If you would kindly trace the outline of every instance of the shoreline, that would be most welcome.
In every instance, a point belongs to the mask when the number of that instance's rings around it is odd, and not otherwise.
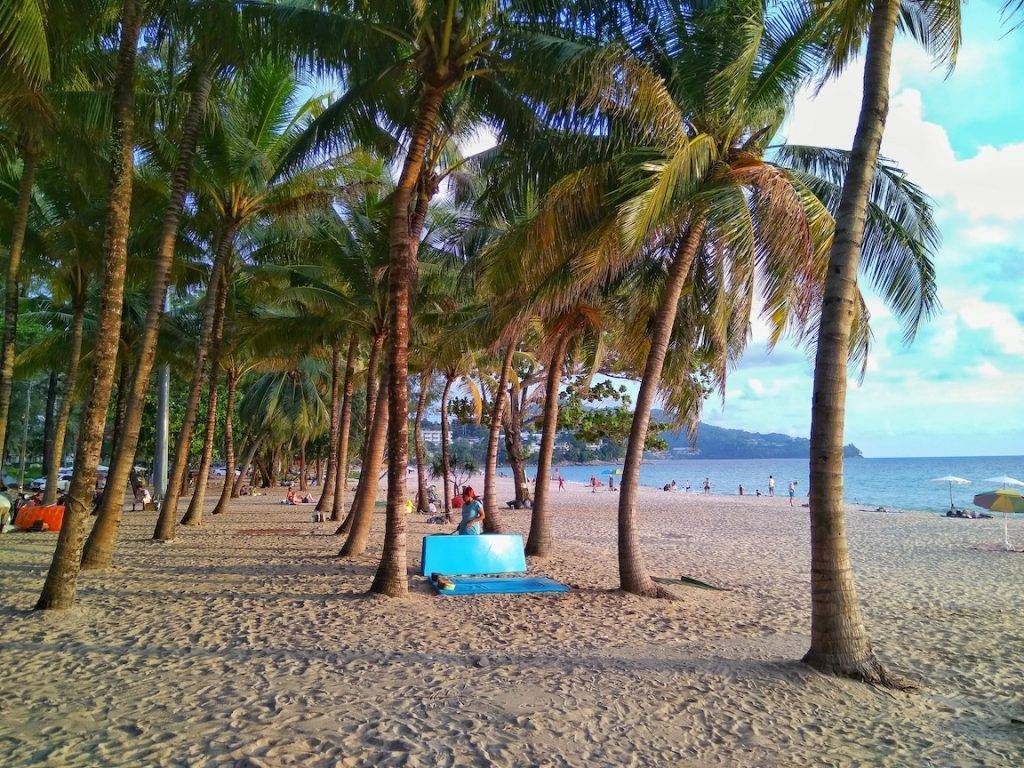
[[[230,511],[195,529],[181,529],[173,546],[152,546],[153,513],[125,512],[115,570],[82,574],[78,608],[58,615],[31,613],[56,539],[51,533],[0,536],[0,643],[9,665],[0,687],[8,716],[0,719],[0,764],[13,768],[49,763],[70,768],[187,764],[198,766],[542,765],[563,766],[808,766],[868,764],[890,766],[937,764],[1012,766],[1019,759],[1021,703],[1018,611],[1024,556],[1000,551],[1001,520],[960,525],[932,514],[882,515],[849,510],[848,536],[866,626],[881,660],[922,683],[920,693],[882,696],[867,686],[825,677],[798,664],[809,639],[808,513],[782,499],[671,494],[644,488],[639,491],[640,545],[652,575],[673,579],[685,575],[729,590],[711,591],[676,585],[681,601],[647,600],[617,592],[615,494],[574,487],[553,494],[553,555],[529,569],[571,585],[566,595],[435,596],[421,577],[411,575],[408,600],[366,597],[380,552],[384,514],[374,514],[369,550],[357,559],[341,560],[329,523],[314,536],[308,508],[279,505],[284,490],[238,499]],[[446,531],[411,515],[407,540],[410,571],[418,569],[420,536]],[[511,531],[526,533],[530,513],[501,509],[501,517]],[[1010,540],[1024,544],[1024,520],[1013,520]],[[498,501],[511,497],[511,479],[499,482]]]

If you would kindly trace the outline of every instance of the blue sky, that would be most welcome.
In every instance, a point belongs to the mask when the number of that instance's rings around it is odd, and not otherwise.
[[[1024,30],[1010,34],[1000,21],[997,3],[975,2],[965,5],[964,44],[956,71],[947,78],[911,40],[901,40],[895,49],[890,114],[882,152],[898,162],[935,200],[944,241],[936,259],[942,313],[925,326],[912,346],[904,346],[900,327],[876,298],[869,298],[875,342],[864,384],[852,386],[848,396],[847,438],[871,456],[988,455],[1024,454],[1024,199]],[[768,354],[759,328],[746,356],[730,374],[724,404],[716,397],[707,403],[704,420],[722,426],[808,435],[812,368],[807,352],[784,343]],[[859,62],[815,96],[807,93],[800,98],[785,132],[791,142],[849,148],[860,100],[862,71]]]

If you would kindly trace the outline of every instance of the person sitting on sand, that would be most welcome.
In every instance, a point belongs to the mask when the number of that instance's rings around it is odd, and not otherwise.
[[[758,487],[755,492],[756,497],[760,497],[763,495]]]
[[[313,498],[309,492],[307,491],[303,496],[301,500],[303,504],[313,503]]]
[[[296,492],[293,487],[289,487],[286,498],[284,503],[291,505],[296,505],[298,504]]]
[[[461,513],[462,518],[458,529],[459,535],[482,535],[485,515],[484,509],[475,492],[471,486],[467,486],[463,489]]]

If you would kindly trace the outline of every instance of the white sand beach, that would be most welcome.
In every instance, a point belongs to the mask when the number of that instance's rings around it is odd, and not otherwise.
[[[1024,554],[1001,552],[1001,520],[966,521],[922,513],[888,514],[850,510],[849,529],[857,580],[868,626],[881,659],[921,683],[918,693],[894,693],[822,676],[798,663],[809,639],[808,512],[782,499],[715,497],[642,491],[642,540],[652,573],[668,578],[686,574],[729,589],[721,592],[680,586],[678,602],[639,599],[616,592],[615,495],[574,486],[554,494],[556,556],[530,568],[573,585],[568,595],[437,597],[419,576],[411,576],[412,597],[399,601],[364,596],[378,558],[384,517],[377,514],[371,551],[353,563],[337,559],[338,537],[310,534],[309,508],[278,506],[279,495],[238,499],[230,514],[181,531],[172,546],[151,545],[153,513],[126,513],[115,572],[82,576],[78,607],[67,613],[32,613],[55,542],[52,533],[0,536],[0,766],[30,766],[470,766],[1016,766],[1024,762]],[[439,530],[413,518],[409,570],[419,567],[419,535]],[[529,512],[504,513],[510,528],[526,532]],[[1024,521],[1011,521],[1010,539],[1024,544]]]

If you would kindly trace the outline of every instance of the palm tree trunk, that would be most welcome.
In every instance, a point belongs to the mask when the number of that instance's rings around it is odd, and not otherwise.
[[[52,562],[36,609],[64,609],[73,606],[85,535],[95,484],[118,350],[127,260],[127,238],[129,233],[134,163],[134,78],[142,10],[138,0],[122,0],[121,31],[113,95],[113,120],[110,191],[108,200],[104,240],[104,277],[101,292],[99,317],[93,354],[93,371],[91,388],[82,417],[73,477]]]
[[[237,478],[233,479],[232,485],[231,498],[239,498],[241,489],[245,482],[246,475],[251,465],[253,464],[262,443],[263,437],[258,437],[251,440],[248,446],[242,455],[242,459],[239,463],[239,470]],[[255,487],[255,476],[252,486]]]
[[[370,432],[367,426],[374,422],[376,405],[378,401],[379,390],[378,385],[378,366],[384,340],[384,331],[374,334],[373,343],[370,350],[367,367],[366,390],[366,433]],[[365,451],[365,440],[364,442],[364,453]]]
[[[360,462],[360,472],[352,505],[345,519],[335,532],[335,535],[346,535],[350,533],[356,510],[361,498],[366,481],[366,474],[364,470],[369,463],[369,454],[371,438],[371,433],[376,424],[376,407],[379,396],[378,362],[384,339],[383,331],[374,334],[367,365],[366,396],[366,415],[364,425],[364,437]]]
[[[336,340],[332,346],[332,367],[330,401],[328,450],[326,474],[315,510],[320,513],[326,513],[327,509],[332,508],[336,484],[338,441],[339,437],[340,385],[340,342]],[[320,469],[318,464],[317,477],[319,478]]]
[[[408,393],[407,389],[410,295],[415,278],[419,231],[411,229],[410,215],[412,198],[421,174],[428,144],[434,136],[445,89],[424,81],[408,151],[392,198],[389,234],[389,316],[390,350],[386,356],[390,418],[388,424],[388,482],[386,530],[382,558],[371,587],[372,592],[394,597],[407,595],[408,590],[406,559],[406,480],[408,445]]]
[[[303,439],[300,444],[299,455],[299,489],[303,492],[307,490],[307,486],[306,455],[305,451],[306,447],[306,440]]]
[[[702,220],[692,223],[682,238],[669,269],[667,280],[661,298],[634,412],[623,470],[618,509],[618,556],[621,588],[625,591],[644,596],[673,598],[671,593],[655,584],[646,570],[639,544],[636,519],[636,507],[640,469],[649,425],[650,415],[659,385],[664,362],[676,317],[680,295],[699,247],[704,228]]]
[[[224,317],[226,310],[226,301],[230,288],[230,266],[225,262],[223,273],[223,284],[217,296],[217,304],[211,348],[206,421],[203,449],[195,488],[187,510],[181,521],[182,525],[195,527],[202,524],[206,494],[215,441],[219,387],[220,364],[223,342]]]
[[[352,403],[354,388],[354,373],[355,361],[358,348],[358,337],[353,333],[350,338],[346,359],[342,396],[340,433],[338,443],[338,453],[336,459],[336,483],[330,518],[333,522],[341,519],[341,512],[345,499],[345,492],[348,487],[348,452],[351,427]]]
[[[43,448],[43,474],[48,477],[50,464],[53,452],[54,423],[56,415],[56,406],[58,390],[58,374],[56,370],[51,370],[48,377],[48,382],[44,413]]]
[[[139,355],[128,392],[123,426],[119,433],[118,448],[111,459],[106,487],[98,513],[98,519],[86,544],[83,559],[83,568],[105,568],[110,566],[116,541],[126,486],[132,469],[163,316],[176,241],[187,192],[192,163],[210,92],[213,68],[200,70],[190,101],[178,147],[178,157],[170,179],[170,195],[164,209],[159,240],[151,277],[148,305],[139,342]]]
[[[446,520],[450,521],[452,512],[451,501],[449,494],[450,462],[450,429],[448,419],[448,403],[454,378],[450,373],[446,375],[444,388],[442,392],[440,408],[441,430],[441,460],[443,483],[443,501]]]
[[[508,461],[513,474],[515,500],[521,503],[525,502],[529,495],[527,484],[525,460],[521,434],[522,428],[522,412],[521,405],[516,395],[518,387],[514,387],[508,398],[507,407],[503,414],[504,432],[504,439]]]
[[[57,497],[57,475],[64,455],[65,443],[73,398],[79,372],[84,331],[85,303],[85,294],[84,289],[76,295],[73,302],[72,321],[68,353],[68,365],[66,369],[60,407],[56,418],[43,504],[55,504]]]
[[[525,551],[528,556],[545,557],[551,555],[550,529],[550,518],[547,507],[548,502],[551,464],[558,424],[559,396],[562,368],[569,341],[568,336],[563,336],[557,343],[552,355],[547,372],[543,418],[542,433],[537,466],[534,498],[532,507],[531,524]]]
[[[174,459],[168,482],[168,490],[160,506],[160,511],[153,537],[155,541],[169,541],[174,539],[177,519],[177,508],[183,485],[187,477],[189,454],[194,426],[205,379],[206,363],[211,341],[220,293],[227,290],[226,281],[222,279],[225,263],[232,247],[234,228],[225,224],[220,235],[207,290],[206,303],[189,396],[175,447]]]
[[[899,0],[879,0],[873,7],[866,52],[862,104],[847,176],[843,186],[825,285],[815,363],[810,444],[811,599],[812,606],[811,643],[803,661],[823,672],[883,684],[892,682],[875,657],[860,612],[846,539],[843,491],[843,442],[849,344],[857,297],[857,273],[869,193],[872,184],[889,105],[889,83],[892,47],[900,9]]]
[[[425,448],[422,433],[422,423],[432,376],[431,371],[427,370],[420,375],[420,390],[414,424],[414,442],[416,455],[418,492],[417,493],[417,509],[422,513],[427,512],[427,490],[425,456]]]
[[[352,507],[348,515],[347,523],[348,537],[339,554],[344,557],[360,555],[365,550],[368,540],[373,511],[375,506],[378,481],[382,463],[388,428],[389,414],[388,389],[388,378],[381,375],[379,383],[379,396],[374,421],[366,437],[366,450]],[[347,527],[343,522],[342,529]]]
[[[114,417],[110,441],[110,452],[108,458],[108,466],[112,461],[113,457],[117,451],[124,422],[128,383],[130,376],[128,361],[122,358],[118,363],[117,386],[115,398]],[[108,493],[111,487],[109,473],[108,474],[104,495]],[[129,468],[134,461],[134,454],[129,461]]]
[[[516,342],[510,342],[505,352],[497,386],[494,393],[490,419],[488,444],[485,467],[484,494],[483,501],[485,513],[484,528],[487,533],[502,533],[502,525],[498,512],[496,488],[497,466],[497,459],[503,411],[506,403],[507,391],[513,357],[517,345]]]
[[[25,406],[22,415],[22,431],[19,455],[20,459],[19,488],[25,490],[25,478],[27,470],[28,458],[28,448],[27,444],[31,405],[31,399],[33,383],[30,379],[26,384]]]
[[[224,435],[225,465],[225,475],[220,497],[211,514],[220,514],[226,512],[232,495],[232,488],[234,483],[235,463],[234,437],[233,430],[233,414],[235,397],[238,378],[236,371],[232,368],[227,371],[226,376],[225,420]]]
[[[2,364],[0,368],[0,477],[2,473],[6,440],[13,382],[20,282],[21,259],[38,161],[37,152],[22,149],[23,165],[8,254],[8,265],[5,292],[4,315],[4,327],[2,339]]]

